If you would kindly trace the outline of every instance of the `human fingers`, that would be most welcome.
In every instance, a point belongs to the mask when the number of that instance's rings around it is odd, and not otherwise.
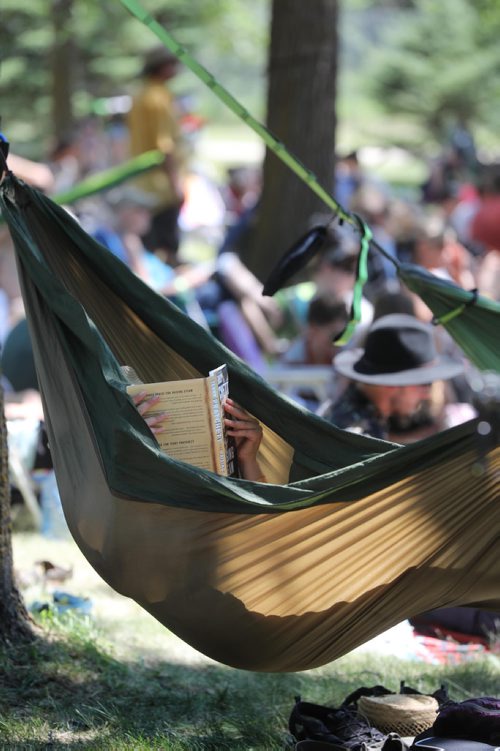
[[[168,417],[166,411],[150,417],[146,417],[145,421],[148,426],[153,433],[156,434],[162,433],[166,431],[166,426],[162,424]]]
[[[254,438],[262,435],[262,429],[258,423],[235,423],[230,420],[226,422],[226,429],[227,434],[243,438]]]
[[[138,395],[134,395],[133,399],[136,406],[140,414],[143,415],[153,407],[160,399],[159,395],[148,396],[147,392],[140,392]]]
[[[238,404],[231,398],[227,397],[224,402],[224,408],[229,414],[233,415],[238,418],[243,419],[252,419],[246,410]]]
[[[262,435],[262,429],[258,423],[254,422],[251,423],[249,422],[226,420],[226,430],[229,435],[237,435],[241,436],[245,435],[252,436],[255,434]]]
[[[156,435],[159,433],[163,433],[167,430],[167,426],[163,423],[169,418],[167,412],[159,412],[156,414],[148,417],[144,416],[144,420],[150,431]]]
[[[227,427],[227,434],[235,439],[239,452],[242,447],[244,443],[250,451],[255,453],[261,443],[262,437],[262,429],[258,426],[248,426],[236,428]]]
[[[149,426],[153,426],[165,421],[166,420],[168,416],[166,412],[162,412],[151,416],[145,417],[145,421]]]

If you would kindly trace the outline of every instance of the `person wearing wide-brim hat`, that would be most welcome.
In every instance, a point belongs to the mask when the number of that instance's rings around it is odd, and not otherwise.
[[[437,381],[451,379],[463,372],[463,364],[438,356],[435,347],[432,327],[407,314],[390,314],[377,319],[369,328],[363,348],[345,350],[336,355],[334,364],[335,370],[350,381],[347,389],[329,409],[325,416],[338,427],[384,439],[388,438],[388,422],[391,417],[411,417],[425,400],[430,398],[432,384]]]

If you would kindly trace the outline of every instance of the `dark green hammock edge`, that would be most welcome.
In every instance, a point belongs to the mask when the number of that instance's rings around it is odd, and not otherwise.
[[[46,324],[53,326],[75,378],[93,430],[96,447],[110,488],[123,498],[209,511],[255,514],[289,511],[316,504],[354,501],[407,476],[478,447],[475,420],[405,447],[342,431],[279,394],[243,362],[168,301],[153,291],[108,251],[88,236],[67,212],[45,196],[9,174],[0,187],[0,206],[15,244],[30,327],[37,326],[30,309],[39,310]],[[155,441],[126,394],[119,363],[80,302],[59,281],[44,256],[44,248],[56,243],[64,248],[69,263],[90,267],[108,288],[126,302],[143,323],[202,374],[226,361],[229,368],[231,396],[295,448],[289,484],[273,485],[225,478],[170,458],[159,451]],[[474,294],[437,278],[415,265],[399,265],[398,272],[402,281],[422,298],[437,318],[461,309],[445,326],[473,363],[480,369],[500,372],[498,344],[500,305],[480,296],[471,304]],[[45,378],[50,378],[41,362],[37,362],[43,396]],[[59,439],[50,433],[50,418],[48,427],[51,443]]]

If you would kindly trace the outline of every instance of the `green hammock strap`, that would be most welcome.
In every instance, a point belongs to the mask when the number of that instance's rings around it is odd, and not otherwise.
[[[451,321],[460,315],[469,307],[477,303],[478,297],[478,290],[474,289],[470,290],[471,298],[456,308],[438,317],[434,316],[432,320],[432,325],[444,325]]]
[[[235,114],[251,128],[259,136],[269,149],[302,179],[335,213],[338,217],[354,225],[352,217],[319,183],[317,178],[312,171],[308,170],[265,126],[254,118],[248,111],[226,88],[222,86],[210,72],[190,55],[146,10],[137,0],[119,0],[134,16],[152,31],[169,50],[187,67]]]
[[[360,241],[360,250],[358,255],[356,277],[353,290],[353,296],[351,308],[350,319],[347,325],[340,335],[335,339],[335,343],[339,346],[346,344],[350,339],[357,325],[361,319],[361,309],[363,288],[368,279],[368,257],[370,242],[373,236],[369,227],[359,215],[352,214],[358,224],[361,236]]]
[[[59,204],[69,204],[88,196],[107,190],[138,175],[162,164],[166,156],[160,151],[152,150],[137,156],[121,164],[99,172],[88,177],[75,186],[54,196],[52,200]]]
[[[162,152],[154,150],[146,152],[119,165],[112,167],[89,176],[76,185],[51,197],[54,202],[60,205],[69,204],[112,188],[134,177],[160,165],[164,162],[165,156]],[[13,174],[9,168],[4,154],[0,150],[0,165],[7,174]],[[0,214],[0,227],[4,222],[4,218]]]

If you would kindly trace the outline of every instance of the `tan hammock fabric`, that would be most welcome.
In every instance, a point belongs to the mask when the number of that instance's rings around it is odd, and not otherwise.
[[[20,270],[48,423],[49,435],[66,518],[77,544],[100,575],[118,591],[133,598],[180,637],[212,658],[235,667],[263,671],[298,671],[327,663],[408,616],[437,607],[470,604],[500,609],[500,517],[499,486],[500,448],[491,446],[481,465],[473,423],[418,445],[403,448],[339,431],[281,398],[223,348],[139,282],[123,266],[88,239],[71,220],[45,200],[21,191],[7,217],[18,249]],[[203,373],[226,359],[237,399],[264,423],[262,462],[271,484],[264,485],[214,476],[161,456],[119,382],[119,363],[131,364],[145,380],[161,380]],[[169,340],[161,335],[168,324]]]

